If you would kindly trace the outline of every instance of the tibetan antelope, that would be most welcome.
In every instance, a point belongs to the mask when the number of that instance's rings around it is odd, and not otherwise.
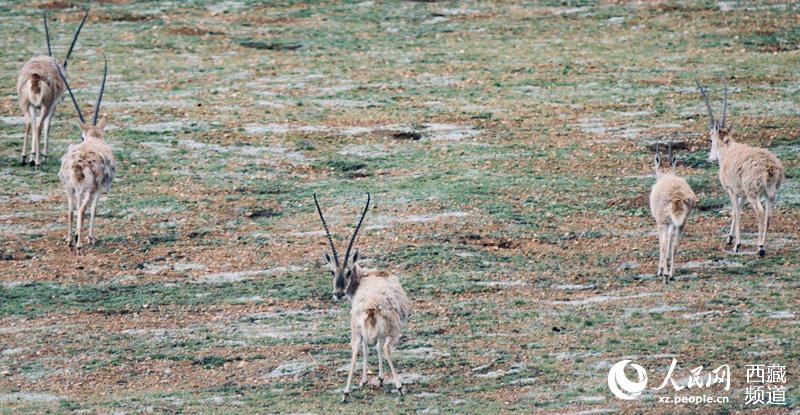
[[[30,59],[23,67],[18,77],[17,86],[20,108],[25,116],[25,122],[21,163],[25,164],[27,158],[31,165],[40,166],[42,156],[47,160],[50,125],[57,103],[63,94],[65,85],[59,72],[66,71],[68,60],[73,50],[80,32],[89,14],[87,10],[76,31],[63,64],[59,65],[52,56],[46,10],[44,11],[43,18],[47,44],[48,56],[40,56]],[[41,134],[44,133],[43,150],[41,146]],[[28,149],[28,142],[31,135],[30,153]],[[37,109],[39,113],[38,119],[36,115]]]
[[[395,387],[402,397],[404,391],[392,361],[392,352],[401,335],[401,328],[409,314],[409,306],[406,294],[396,277],[387,272],[362,268],[358,264],[359,254],[358,250],[350,257],[351,250],[370,204],[370,196],[368,192],[367,203],[351,237],[342,262],[340,262],[332,237],[315,194],[314,201],[328,239],[333,257],[324,251],[324,260],[330,268],[333,278],[333,298],[334,302],[346,297],[352,300],[351,313],[351,346],[352,354],[347,382],[343,391],[343,402],[347,401],[359,351],[363,354],[363,367],[360,385],[362,388],[367,382],[367,362],[369,345],[375,344],[378,357],[378,376],[380,387],[384,382],[383,358],[385,358],[392,373]]]
[[[758,254],[762,257],[766,254],[765,245],[767,232],[773,213],[776,195],[784,176],[784,169],[780,160],[768,150],[735,142],[732,138],[733,122],[726,126],[726,118],[728,99],[728,89],[726,85],[724,92],[723,112],[721,121],[715,120],[712,108],[704,87],[696,80],[697,85],[705,102],[710,122],[710,142],[709,162],[718,162],[720,183],[728,194],[732,204],[732,221],[727,240],[728,245],[733,244],[733,252],[738,252],[740,248],[740,231],[741,209],[745,201],[753,207],[756,213],[758,228]],[[765,198],[766,210],[760,201]]]
[[[650,195],[650,210],[655,220],[659,236],[659,255],[658,276],[663,275],[665,284],[674,279],[675,254],[679,237],[684,229],[687,219],[695,204],[699,201],[692,189],[685,180],[674,173],[676,161],[669,145],[667,165],[663,165],[657,144],[654,165],[657,182],[653,185]]]
[[[68,205],[68,221],[67,244],[79,251],[82,245],[81,235],[86,208],[90,206],[90,216],[88,232],[88,242],[92,245],[95,241],[93,234],[93,224],[97,202],[102,192],[108,193],[115,174],[115,162],[111,149],[104,140],[105,119],[98,121],[99,110],[103,95],[107,74],[107,60],[103,53],[104,62],[104,73],[93,115],[91,124],[86,123],[79,106],[63,74],[59,69],[59,74],[67,89],[79,117],[82,143],[69,145],[67,152],[62,158],[59,176],[66,193]],[[74,213],[77,208],[77,229],[73,237],[72,229]]]

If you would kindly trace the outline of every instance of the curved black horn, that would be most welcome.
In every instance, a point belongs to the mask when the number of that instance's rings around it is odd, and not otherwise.
[[[95,107],[92,121],[92,125],[96,126],[99,113],[100,106],[102,99],[105,85],[107,77],[107,60],[105,54],[101,52],[103,56],[104,60],[104,72],[102,81],[99,93]]]
[[[710,128],[714,128],[715,124],[715,122],[712,108],[708,97],[703,86],[701,85],[697,79],[695,80],[697,85],[697,86],[701,93],[704,99],[707,109],[710,121]]]
[[[724,91],[724,102],[722,118],[721,123],[721,128],[724,128],[726,123],[726,117],[728,101],[728,87],[726,84]]]
[[[78,104],[62,70],[55,59],[52,60],[54,64],[57,69],[62,80],[65,84],[80,120],[83,124],[85,121]]]
[[[322,212],[315,193],[314,192],[313,196],[316,207],[320,218],[327,236],[329,243],[333,253],[334,258],[337,268],[338,268],[340,264],[337,252],[330,232]]]
[[[47,20],[47,12],[45,9],[43,12],[43,18],[44,28],[46,36],[47,48],[48,52],[48,56],[52,57],[51,45],[49,31]]]
[[[88,16],[89,12],[89,10],[87,9],[83,18],[75,34],[69,49],[66,55],[63,66],[65,69],[67,66],[69,57],[70,57],[76,43],[79,34]]]
[[[367,192],[368,197],[366,205],[358,222],[352,236],[347,248],[346,252],[345,261],[345,266],[350,258],[350,254],[351,250],[361,226],[369,208],[370,204],[371,197],[369,192]]]

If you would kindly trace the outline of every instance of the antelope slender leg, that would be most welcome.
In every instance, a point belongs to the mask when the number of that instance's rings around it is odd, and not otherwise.
[[[42,132],[45,123],[47,112],[46,108],[42,107],[39,112],[40,112],[38,120],[36,122],[34,132],[35,130],[35,165],[38,167],[41,163],[41,154],[42,150],[41,148]]]
[[[97,204],[100,194],[99,190],[92,198],[90,208],[90,216],[88,234],[88,240],[90,245],[93,245],[95,243],[95,239],[93,235],[93,225],[95,214]]]
[[[670,261],[669,275],[665,279],[665,283],[672,279],[674,279],[675,255],[679,237],[680,233],[679,227],[672,225],[670,228],[671,232]]]
[[[44,147],[43,151],[44,161],[46,161],[48,156],[48,150],[49,134],[51,122],[53,116],[56,108],[56,100],[54,100],[50,107],[49,106],[48,111],[44,121]]]
[[[368,372],[368,349],[367,341],[363,337],[361,342],[363,358],[362,375],[361,380],[359,386],[362,387],[367,384],[368,378],[367,374]]]
[[[765,245],[766,227],[766,213],[758,197],[750,198],[749,197],[748,201],[753,207],[756,212],[757,221],[758,227],[758,253],[762,258],[765,254],[764,243]]]
[[[731,200],[735,200],[735,206],[733,206],[734,219],[735,223],[734,236],[734,241],[733,252],[738,252],[740,248],[741,242],[740,236],[741,230],[741,211],[743,204],[742,198],[734,196],[735,197]]]
[[[656,275],[657,277],[662,275],[662,259],[661,255],[663,244],[663,234],[661,231],[660,225],[658,229],[659,249],[659,255],[657,273]]]
[[[90,201],[90,195],[86,194],[82,195],[79,201],[78,212],[76,227],[77,227],[75,240],[76,238],[75,249],[80,250],[82,246],[81,236],[86,209]]]
[[[384,378],[383,361],[381,352],[382,344],[381,340],[379,338],[376,342],[376,351],[378,359],[378,368],[379,372],[378,375],[379,383],[379,387],[382,387],[384,382]]]
[[[343,391],[343,395],[342,402],[347,402],[350,392],[350,387],[355,369],[360,345],[360,339],[356,342],[351,342],[352,355],[351,359],[350,368],[348,376],[345,387]]]
[[[35,108],[31,105],[28,106],[29,114],[31,121],[31,139],[30,150],[28,160],[29,163],[33,164],[35,156],[38,152],[38,137],[39,133],[37,128],[37,124],[36,112]]]
[[[664,283],[668,283],[670,277],[671,265],[670,267],[671,259],[671,249],[673,238],[673,230],[674,225],[671,224],[666,226],[666,230],[664,232],[665,237],[664,250],[664,269],[663,273]]]
[[[21,163],[24,165],[26,162],[26,158],[28,151],[28,145],[30,137],[32,126],[32,122],[31,118],[30,111],[25,111],[25,119],[23,145],[21,157]],[[30,108],[30,105],[27,107]]]
[[[665,225],[659,225],[659,269],[658,276],[666,275],[667,271],[667,257],[669,240],[668,233],[668,227]]]
[[[766,242],[766,235],[768,231],[769,227],[771,223],[771,219],[773,214],[775,201],[774,197],[767,196],[765,206],[766,204],[766,214],[764,232],[764,245]]]
[[[726,243],[728,245],[732,245],[734,237],[737,218],[737,212],[741,204],[740,200],[732,191],[728,191],[729,197],[731,201],[732,205],[731,218],[731,224]]]
[[[392,373],[393,378],[395,386],[400,394],[403,395],[404,393],[403,388],[393,364],[391,357],[392,348],[393,344],[393,339],[387,337],[384,342],[384,352],[386,360]]]
[[[74,195],[71,190],[67,189],[68,218],[67,238],[66,239],[68,246],[73,247],[73,238],[72,233],[74,213]]]

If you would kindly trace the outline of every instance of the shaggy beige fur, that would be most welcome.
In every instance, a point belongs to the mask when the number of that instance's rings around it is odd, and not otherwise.
[[[368,346],[375,343],[378,356],[379,372],[378,378],[381,386],[384,380],[383,357],[387,362],[393,375],[394,385],[402,396],[404,391],[390,356],[401,335],[401,329],[409,314],[409,303],[405,292],[397,279],[385,271],[369,270],[363,269],[358,265],[359,255],[357,249],[351,258],[350,253],[357,235],[370,206],[370,196],[367,192],[367,203],[353,233],[342,261],[340,259],[315,193],[314,201],[331,249],[332,256],[325,252],[324,257],[333,277],[333,300],[337,301],[345,297],[352,299],[351,314],[351,343],[352,354],[349,373],[343,393],[342,401],[346,402],[350,393],[350,387],[355,370],[359,349],[363,355],[363,370],[360,385],[364,386],[367,382]]]
[[[344,392],[344,401],[349,393],[358,353],[360,348],[363,355],[363,365],[360,386],[367,384],[367,368],[368,346],[372,344],[376,345],[379,369],[378,378],[382,386],[384,379],[383,360],[384,356],[391,370],[395,386],[399,392],[403,393],[402,385],[395,370],[391,356],[394,349],[401,336],[401,329],[409,314],[409,305],[407,296],[397,278],[386,273],[373,270],[365,270],[355,265],[352,271],[350,284],[354,292],[351,309],[351,344],[352,354],[350,370]]]
[[[728,194],[732,203],[732,221],[727,240],[728,245],[732,243],[734,252],[738,251],[740,247],[740,230],[741,208],[745,201],[753,207],[756,213],[758,226],[758,254],[763,257],[766,253],[765,248],[766,235],[773,213],[777,192],[784,178],[784,169],[780,160],[772,153],[765,149],[734,142],[731,138],[731,131],[727,129],[711,131],[712,147],[709,160],[718,162],[720,183]],[[762,205],[761,198],[765,199],[766,208]]]
[[[658,276],[663,275],[665,283],[674,278],[674,268],[675,254],[678,240],[684,229],[687,219],[693,208],[699,200],[691,188],[685,180],[674,173],[674,160],[671,156],[667,167],[662,167],[660,158],[656,154],[655,169],[657,180],[651,189],[650,198],[650,210],[655,221],[659,235],[659,257]]]
[[[47,159],[50,125],[57,103],[65,91],[66,82],[62,76],[82,28],[90,12],[86,11],[76,31],[63,63],[59,64],[52,57],[49,32],[47,24],[47,10],[43,14],[43,20],[49,56],[34,57],[23,66],[17,81],[17,91],[19,98],[19,105],[25,117],[25,124],[23,136],[22,164],[29,162],[38,168],[41,163],[41,158]],[[27,143],[32,133],[32,140],[29,152]],[[44,132],[44,145],[41,149],[41,136]],[[37,109],[39,113],[38,119],[36,115]]]
[[[51,119],[55,111],[56,104],[65,91],[65,85],[59,74],[57,64],[50,56],[40,56],[31,59],[23,66],[17,81],[17,91],[19,98],[19,105],[25,117],[25,123],[23,139],[22,160],[23,165],[29,161],[39,167],[42,155],[46,159],[48,152],[48,142]],[[44,148],[41,150],[41,138],[44,132]],[[32,141],[28,150],[29,138],[32,134]],[[40,112],[37,119],[36,112]]]
[[[83,140],[82,144],[70,145],[61,162],[61,166],[59,175],[67,197],[69,218],[68,222],[67,243],[78,250],[82,247],[81,235],[86,208],[90,206],[90,217],[88,235],[89,244],[94,244],[93,225],[97,201],[102,193],[108,193],[116,171],[115,160],[109,146],[104,140],[104,132],[105,120],[101,120],[96,127],[84,123],[80,124]],[[72,231],[74,215],[77,207],[77,229],[74,235]]]

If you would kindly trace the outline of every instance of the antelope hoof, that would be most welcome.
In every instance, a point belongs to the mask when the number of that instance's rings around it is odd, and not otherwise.
[[[401,397],[405,396],[404,385],[400,385],[397,389],[398,392]]]
[[[346,403],[348,402],[350,393],[348,392],[344,392],[342,398],[342,403]]]
[[[737,252],[739,252],[740,246],[740,244],[735,244],[733,247],[732,251],[736,253]]]
[[[764,247],[762,246],[763,247],[759,247],[758,255],[763,258],[765,256],[766,252]]]
[[[22,166],[26,165],[26,156],[23,155],[21,158],[21,164]]]
[[[92,236],[90,236],[89,238],[88,236],[87,243],[90,245],[95,245],[97,241],[97,239]]]
[[[384,385],[384,378],[380,377],[379,376],[378,381],[379,379],[378,388],[382,388]]]
[[[359,384],[360,389],[361,388],[365,388],[364,387],[368,382],[368,380],[366,379],[362,379]]]
[[[726,241],[726,245],[728,245],[728,246],[732,244],[734,239],[732,235],[728,235]]]
[[[657,274],[656,275],[657,277],[660,276],[664,275],[663,269],[662,268],[658,268]]]
[[[32,159],[30,159],[28,164],[30,165],[28,166],[34,166],[36,165],[34,160]]]
[[[663,279],[665,284],[668,284],[671,278],[667,275],[666,276],[665,274]]]

